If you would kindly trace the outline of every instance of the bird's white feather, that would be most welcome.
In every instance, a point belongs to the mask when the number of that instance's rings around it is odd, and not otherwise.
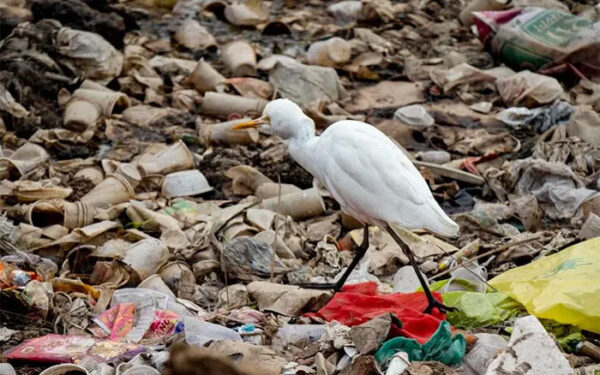
[[[398,225],[408,229],[426,229],[444,236],[454,236],[458,231],[458,225],[447,216],[435,200],[425,180],[407,157],[387,136],[371,125],[362,122],[349,120],[335,123],[328,127],[320,136],[301,141],[291,138],[289,145],[291,156],[316,177],[326,187],[341,206],[342,210],[364,223],[379,225],[387,223]]]

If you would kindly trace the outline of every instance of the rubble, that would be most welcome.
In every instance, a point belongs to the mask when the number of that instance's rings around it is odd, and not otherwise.
[[[389,374],[592,374],[600,367],[600,306],[598,302],[600,189],[600,7],[595,1],[517,0],[336,1],[106,0],[8,0],[0,4],[0,286],[0,374],[240,374]],[[318,134],[340,119],[368,122],[391,138],[420,172],[440,205],[461,228],[456,239],[398,228],[397,233],[414,254],[420,273],[387,231],[370,226],[366,256],[349,275],[344,287],[336,293],[325,284],[342,278],[363,241],[362,223],[344,211],[325,186],[287,153],[288,141],[265,127],[237,129],[262,114],[271,100],[281,98],[292,100],[313,120]],[[424,311],[428,304],[420,276],[449,311]],[[350,165],[372,171],[355,150]],[[386,204],[385,197],[372,196],[371,205]],[[346,176],[332,174],[326,178],[344,181]],[[419,218],[424,212],[405,212]]]

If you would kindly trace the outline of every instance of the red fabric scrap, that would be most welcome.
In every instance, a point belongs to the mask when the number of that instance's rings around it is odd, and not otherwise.
[[[343,291],[335,294],[328,304],[315,313],[305,314],[309,316],[317,316],[329,321],[335,320],[347,326],[353,326],[362,324],[382,314],[389,312],[395,315],[402,323],[402,327],[396,327],[389,333],[391,337],[401,335],[405,337],[412,338],[423,344],[428,341],[445,318],[445,314],[436,309],[430,314],[423,314],[428,304],[426,296],[423,292],[407,293],[397,293],[384,295],[370,294],[373,286],[365,285],[370,283],[364,283],[345,286]],[[433,292],[434,298],[441,302],[441,294]],[[368,294],[355,293],[362,290]]]

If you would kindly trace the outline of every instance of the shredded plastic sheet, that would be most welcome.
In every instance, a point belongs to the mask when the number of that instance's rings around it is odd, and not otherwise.
[[[387,341],[381,347],[376,353],[375,357],[380,363],[384,363],[391,359],[394,354],[398,352],[407,352],[411,361],[425,361],[429,360],[438,361],[448,365],[456,365],[461,363],[462,358],[465,354],[466,350],[466,341],[463,335],[459,334],[452,336],[450,325],[447,321],[442,321],[434,334],[426,343],[422,345],[414,339],[410,339],[403,337],[397,337]]]
[[[489,281],[490,285],[507,294],[525,306],[529,313],[539,318],[552,319],[563,324],[571,324],[595,333],[600,333],[600,284],[597,279],[600,272],[600,236],[570,247],[555,254],[548,256],[524,266],[512,269]]]
[[[458,311],[448,312],[446,317],[450,323],[457,328],[464,329],[469,329],[485,327],[502,322],[517,315],[524,310],[523,306],[508,295],[503,293],[484,293],[457,291],[445,292],[442,297],[445,305],[458,308]]]
[[[423,313],[428,304],[425,294],[421,292],[409,293],[398,293],[383,295],[371,294],[374,290],[368,285],[362,287],[358,283],[352,286],[352,291],[365,291],[370,295],[343,291],[335,294],[328,304],[315,313],[306,315],[318,316],[328,321],[335,320],[347,326],[353,326],[361,324],[382,314],[389,312],[396,316],[402,323],[402,327],[397,327],[390,332],[391,336],[401,335],[413,339],[422,344],[428,341],[438,328],[441,321],[445,319],[445,315],[435,310],[431,315]],[[441,301],[439,293],[433,293],[435,298]]]

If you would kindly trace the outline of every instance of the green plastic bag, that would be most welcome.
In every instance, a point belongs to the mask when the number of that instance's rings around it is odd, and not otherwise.
[[[471,329],[489,326],[504,321],[517,315],[525,311],[524,307],[505,293],[484,293],[457,291],[451,292],[447,292],[442,295],[443,303],[448,306],[455,307],[459,310],[446,313],[446,318],[454,327],[462,329]]]
[[[423,345],[419,344],[416,340],[403,337],[397,337],[385,342],[380,349],[376,352],[375,357],[380,363],[386,363],[398,352],[405,352],[408,354],[410,361],[438,361],[448,365],[455,365],[460,364],[466,350],[466,341],[463,335],[459,334],[452,336],[450,325],[447,321],[442,321],[440,325],[432,337]]]

